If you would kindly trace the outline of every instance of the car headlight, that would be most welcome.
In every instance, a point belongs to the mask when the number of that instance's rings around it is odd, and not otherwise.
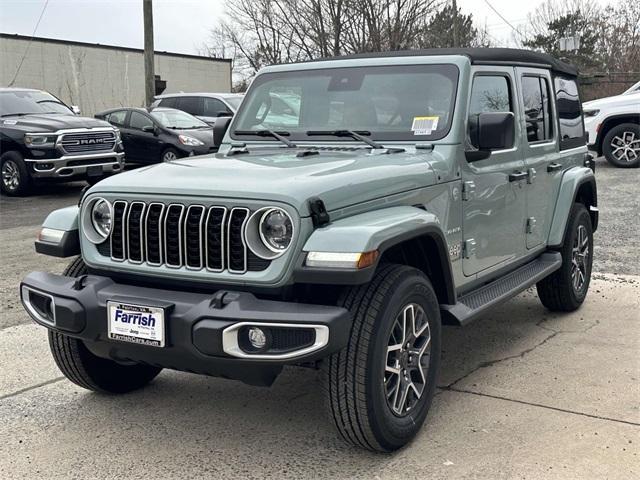
[[[600,110],[596,109],[588,109],[583,112],[585,117],[592,117],[597,116]]]
[[[121,133],[119,129],[115,129],[115,139],[116,143],[120,143],[121,141]]]
[[[82,228],[85,235],[88,240],[95,244],[99,244],[105,241],[109,236],[112,230],[113,214],[113,208],[110,202],[100,197],[90,199],[87,203],[82,218]]]
[[[186,135],[182,135],[182,134],[178,136],[180,143],[190,146],[199,146],[204,145],[204,143],[197,139],[193,137]]]
[[[53,147],[55,143],[57,138],[55,135],[37,134],[25,134],[24,138],[24,142],[26,146],[30,148],[45,147]]]
[[[261,258],[269,260],[277,258],[284,254],[291,245],[294,234],[294,224],[289,214],[283,209],[276,207],[265,207],[253,213],[247,223],[245,231],[245,239],[248,246],[254,254]]]

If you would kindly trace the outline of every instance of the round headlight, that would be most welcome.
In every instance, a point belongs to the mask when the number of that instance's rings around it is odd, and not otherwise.
[[[106,199],[98,199],[93,204],[91,212],[91,223],[97,234],[104,239],[108,237],[111,231],[112,225],[112,206]]]
[[[293,235],[293,224],[288,214],[283,210],[279,208],[273,208],[263,213],[259,226],[260,236],[265,246],[274,253],[280,253],[286,250],[290,245]]]

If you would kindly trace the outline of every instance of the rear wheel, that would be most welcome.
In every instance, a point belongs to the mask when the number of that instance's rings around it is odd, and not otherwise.
[[[57,366],[70,381],[88,390],[106,393],[124,393],[141,388],[148,383],[160,373],[161,368],[139,364],[125,365],[93,355],[87,348],[81,340],[50,330],[49,335],[50,348]],[[75,277],[88,273],[86,266],[79,256],[64,270],[64,275]]]
[[[537,284],[538,295],[543,305],[552,311],[561,311],[568,312],[576,310],[583,303],[588,291],[590,280],[593,256],[593,235],[590,215],[583,204],[575,203],[572,208],[565,235],[564,244],[560,250],[563,262],[560,268]]]
[[[324,381],[328,410],[339,432],[347,442],[370,450],[388,452],[400,448],[410,441],[421,428],[434,396],[440,356],[440,333],[441,327],[438,301],[430,282],[421,272],[413,268],[397,265],[384,265],[369,284],[348,289],[340,303],[352,312],[353,323],[348,346],[323,363]]]
[[[0,158],[0,187],[3,193],[10,196],[17,196],[27,194],[31,184],[31,177],[28,172],[27,167],[21,155],[17,152],[5,152]]]
[[[614,127],[604,136],[602,149],[606,160],[617,167],[628,168],[640,167],[640,125],[629,123],[624,123]]]

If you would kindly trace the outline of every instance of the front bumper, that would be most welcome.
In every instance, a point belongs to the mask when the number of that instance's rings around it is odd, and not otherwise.
[[[61,178],[81,176],[87,174],[88,169],[96,170],[100,170],[102,175],[107,174],[116,173],[122,170],[124,165],[124,153],[111,151],[92,154],[64,155],[58,158],[38,159],[26,158],[25,162],[31,167],[30,171],[32,176],[39,179],[52,178]]]
[[[36,322],[50,329],[82,340],[94,355],[120,362],[139,362],[162,367],[236,379],[252,384],[270,385],[284,365],[314,361],[332,354],[346,346],[351,326],[351,316],[345,308],[258,299],[252,293],[232,291],[218,291],[212,294],[167,290],[120,284],[107,277],[88,275],[76,278],[33,271],[24,278],[20,290],[23,306]],[[109,339],[107,331],[107,304],[109,300],[138,305],[162,306],[165,310],[166,346],[161,348]],[[282,354],[255,354],[238,349],[241,327],[250,325],[266,329],[288,328],[292,331],[314,330],[313,345],[306,344]]]

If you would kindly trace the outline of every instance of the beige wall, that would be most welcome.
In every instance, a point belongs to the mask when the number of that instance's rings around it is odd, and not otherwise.
[[[42,89],[49,91],[71,105],[78,105],[86,116],[105,109],[121,106],[144,106],[143,55],[141,51],[121,50],[103,47],[59,43],[36,39],[32,42],[19,74],[13,86]],[[165,93],[180,92],[229,92],[231,87],[231,67],[229,62],[203,58],[157,53],[155,57],[155,73],[167,82]],[[0,86],[5,87],[11,82],[28,43],[26,39],[0,37]]]

